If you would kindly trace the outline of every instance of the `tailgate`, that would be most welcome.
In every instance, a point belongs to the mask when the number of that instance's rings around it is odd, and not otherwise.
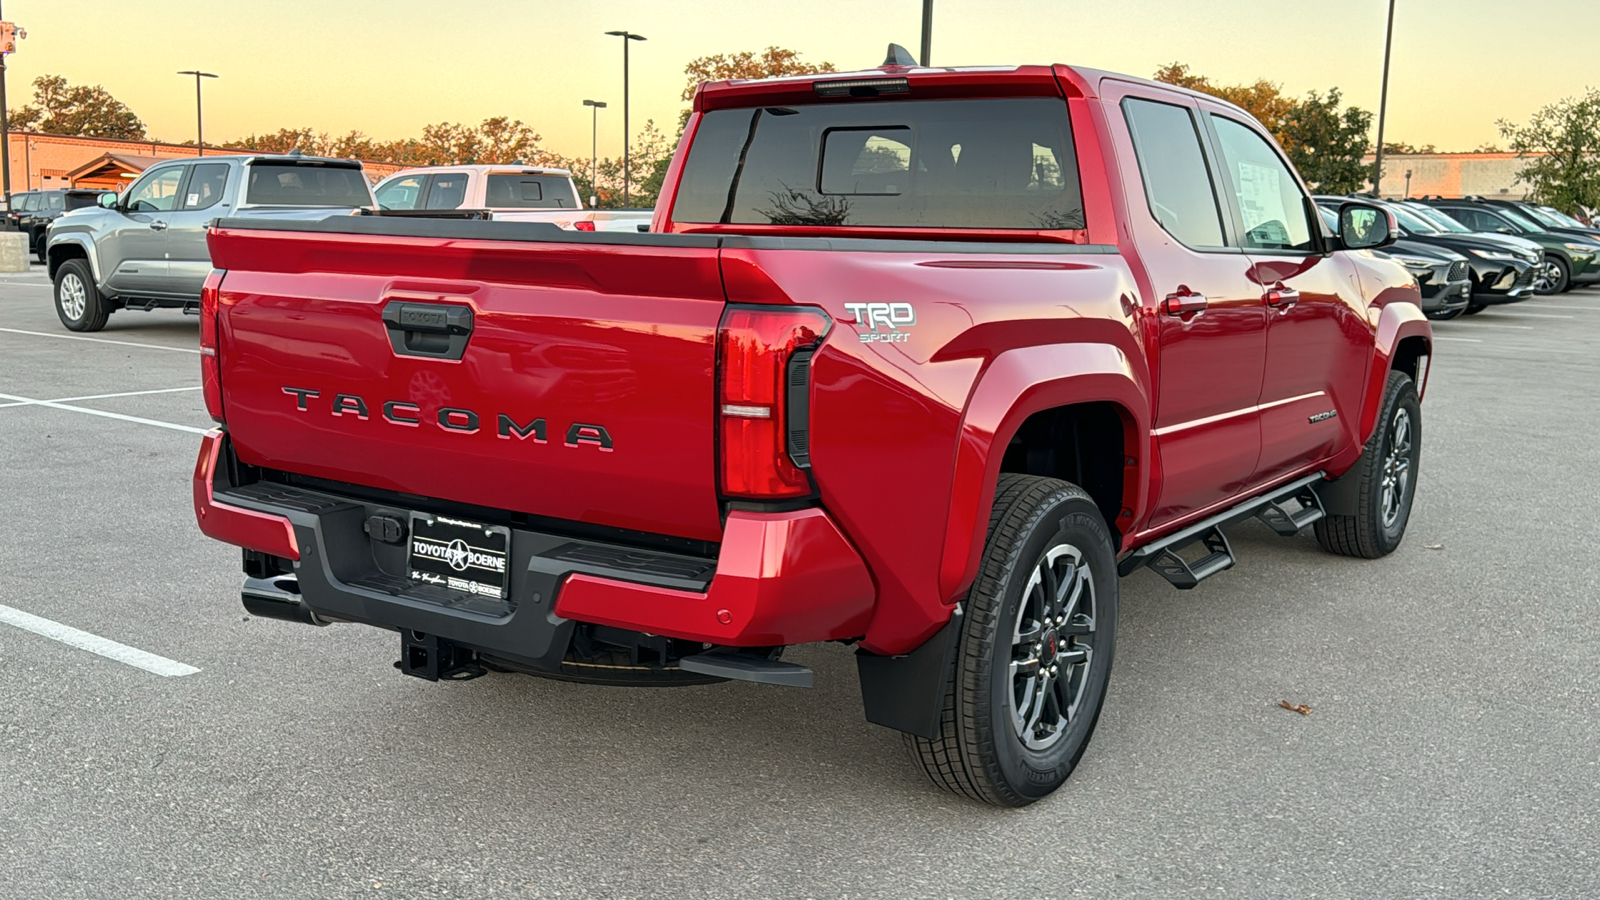
[[[643,236],[627,239],[549,240],[550,225],[353,220],[306,226],[253,227],[228,219],[209,236],[214,264],[225,271],[219,305],[221,380],[227,429],[242,461],[273,469],[540,516],[705,540],[721,538],[715,463],[715,336],[724,301],[714,238]]]

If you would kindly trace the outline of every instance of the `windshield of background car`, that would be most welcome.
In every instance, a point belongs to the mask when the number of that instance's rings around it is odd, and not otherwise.
[[[877,101],[711,111],[703,116],[689,152],[673,210],[673,220],[686,223],[1025,229],[1080,229],[1086,226],[1066,105],[1060,99],[1016,98],[973,100]]]
[[[1421,205],[1409,205],[1405,208],[1426,220],[1436,225],[1445,232],[1464,234],[1474,233],[1473,230],[1440,210]]]
[[[1441,229],[1426,219],[1407,208],[1396,204],[1387,207],[1406,230],[1417,234],[1436,235],[1442,233]]]
[[[564,176],[545,176],[514,174],[490,174],[486,182],[486,207],[493,209],[576,209],[579,205],[569,179]]]
[[[294,164],[279,164],[267,162],[250,165],[246,201],[250,205],[306,207],[345,207],[370,206],[372,202],[367,182],[361,171],[355,168]]]
[[[1539,209],[1553,224],[1563,228],[1590,228],[1575,218],[1550,207],[1540,207]]]

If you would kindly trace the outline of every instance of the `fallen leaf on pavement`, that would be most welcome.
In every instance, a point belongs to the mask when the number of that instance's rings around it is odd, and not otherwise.
[[[1280,701],[1280,706],[1285,709],[1296,712],[1302,715],[1309,715],[1312,711],[1311,707],[1304,705],[1295,705],[1291,704],[1286,700]]]

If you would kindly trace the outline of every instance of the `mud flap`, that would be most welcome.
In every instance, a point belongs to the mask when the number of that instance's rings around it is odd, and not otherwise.
[[[943,708],[949,686],[962,620],[962,613],[959,605],[947,624],[915,650],[901,656],[882,656],[858,649],[856,654],[866,719],[870,722],[931,740],[939,736]]]

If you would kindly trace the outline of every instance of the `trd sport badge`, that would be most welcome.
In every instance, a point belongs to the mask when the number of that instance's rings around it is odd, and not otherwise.
[[[861,343],[888,342],[898,343],[908,341],[909,334],[901,330],[916,325],[916,315],[912,304],[903,302],[891,303],[845,303],[844,308],[853,315],[857,325],[869,327],[868,331],[859,332]]]

